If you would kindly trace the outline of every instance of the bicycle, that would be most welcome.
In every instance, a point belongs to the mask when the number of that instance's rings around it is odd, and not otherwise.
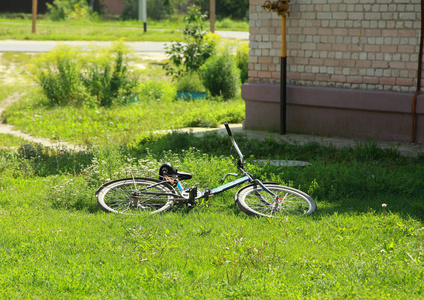
[[[147,213],[152,214],[165,212],[175,205],[192,207],[200,201],[208,201],[210,197],[249,182],[235,193],[234,200],[245,214],[269,217],[276,217],[286,215],[312,215],[317,209],[315,201],[307,194],[295,188],[284,186],[274,182],[262,182],[244,170],[244,158],[234,138],[231,130],[227,122],[224,122],[225,127],[239,158],[237,162],[237,168],[241,174],[229,173],[225,174],[221,181],[223,183],[228,176],[240,176],[237,179],[212,189],[207,188],[203,191],[198,190],[196,186],[187,189],[182,185],[182,181],[192,179],[192,174],[184,172],[179,172],[169,163],[162,164],[157,175],[152,172],[135,170],[131,169],[126,170],[130,176],[105,183],[96,191],[97,202],[102,211],[115,213],[128,214]],[[137,173],[148,174],[148,176],[137,176]]]

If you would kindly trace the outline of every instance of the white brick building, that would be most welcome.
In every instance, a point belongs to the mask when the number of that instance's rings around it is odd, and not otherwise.
[[[412,129],[412,99],[417,86],[419,51],[421,28],[421,0],[291,0],[290,5],[290,14],[287,18],[287,74],[288,82],[287,131],[299,132],[401,141],[410,141]],[[242,95],[246,102],[246,128],[258,128],[279,129],[279,94],[281,31],[281,18],[275,12],[265,13],[262,7],[264,0],[250,0],[250,39],[249,82],[242,87]],[[419,95],[417,103],[417,140],[424,141],[424,108],[423,97]]]

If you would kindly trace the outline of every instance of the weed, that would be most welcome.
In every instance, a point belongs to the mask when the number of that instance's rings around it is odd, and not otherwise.
[[[230,54],[228,49],[215,56],[209,58],[201,68],[201,72],[204,84],[213,97],[221,95],[226,99],[230,99],[235,97],[238,91],[240,84],[240,71],[237,67],[234,57]]]
[[[213,56],[215,45],[211,39],[205,40],[206,32],[203,21],[207,16],[202,14],[199,7],[192,5],[194,6],[189,7],[188,15],[184,19],[185,23],[184,36],[184,42],[173,42],[166,52],[169,55],[170,63],[165,65],[166,70],[171,74],[175,74],[179,75],[183,72],[188,72],[197,71],[209,57]]]
[[[77,48],[72,48],[68,46],[59,46],[49,53],[39,57],[32,67],[33,74],[51,105],[74,105],[79,107],[84,106],[101,106],[108,107],[115,103],[124,103],[133,93],[137,82],[128,68],[128,63],[130,59],[130,53],[122,41],[116,43],[109,49],[105,49],[98,51],[83,52]],[[103,54],[99,56],[91,54],[101,52]]]

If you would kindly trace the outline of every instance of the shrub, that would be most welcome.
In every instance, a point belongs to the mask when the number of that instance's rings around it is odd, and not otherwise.
[[[220,0],[219,3],[216,8],[216,12],[218,16],[225,16],[231,19],[244,20],[248,16],[249,10],[249,1],[247,0],[241,0],[237,1],[229,0]]]
[[[137,91],[139,96],[142,100],[149,101],[153,100],[156,101],[167,102],[171,102],[176,96],[176,90],[173,84],[169,84],[171,83],[155,80],[149,80],[144,83],[140,84]]]
[[[190,73],[186,73],[181,76],[177,78],[177,82],[176,86],[178,91],[193,92],[204,92],[205,88],[199,75],[197,72],[188,72]]]
[[[36,80],[40,85],[44,93],[51,105],[65,105],[73,103],[81,104],[85,101],[87,94],[86,90],[80,78],[81,69],[81,65],[78,59],[80,52],[77,48],[73,48],[63,45],[56,48],[50,53],[41,56],[35,63],[33,70]]]
[[[238,90],[240,86],[240,72],[236,65],[236,62],[234,58],[227,49],[219,54],[208,59],[201,69],[202,76],[204,85],[208,89],[212,96],[217,96],[222,95],[225,99],[229,99],[234,98],[237,94]]]
[[[135,87],[137,86],[137,81],[128,68],[128,64],[131,59],[131,53],[127,47],[121,42],[119,42],[114,44],[111,48],[106,48],[103,54],[98,57],[92,56],[88,57],[86,64],[87,67],[82,77],[85,85],[89,90],[90,95],[95,98],[99,106],[111,106],[114,102],[121,103],[126,102],[133,95]]]
[[[40,85],[50,105],[73,105],[78,106],[87,105],[110,106],[114,103],[119,103],[126,102],[128,98],[132,95],[137,84],[137,81],[128,68],[129,61],[131,60],[131,54],[121,40],[110,47],[110,48],[98,49],[93,48],[89,51],[84,52],[80,49],[63,45],[56,48],[51,52],[43,55],[35,61],[32,69],[35,79]]]
[[[249,49],[248,42],[244,42],[238,47],[236,51],[236,55],[237,67],[238,67],[240,71],[240,75],[241,83],[244,83],[248,81],[248,69]]]
[[[47,16],[51,19],[55,21],[68,19],[81,20],[89,20],[97,17],[97,14],[92,12],[92,10],[88,4],[87,0],[54,0],[53,3],[54,4],[46,3],[49,12],[48,12]]]
[[[189,7],[188,15],[185,17],[184,42],[174,42],[166,52],[169,55],[170,63],[166,64],[165,67],[169,74],[180,74],[182,69],[187,72],[195,71],[199,69],[202,64],[213,54],[215,48],[214,39],[205,39],[207,32],[204,28],[204,19],[207,17],[201,13],[199,7],[195,6]]]

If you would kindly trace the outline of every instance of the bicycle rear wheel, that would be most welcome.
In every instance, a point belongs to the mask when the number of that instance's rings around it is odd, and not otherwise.
[[[96,192],[97,198],[97,202],[102,211],[125,214],[153,214],[166,211],[171,208],[174,202],[174,198],[178,195],[170,185],[163,183],[154,179],[146,178],[127,178],[110,182],[106,184]]]
[[[269,193],[259,185],[250,185],[241,190],[238,194],[237,202],[241,210],[247,214],[269,217],[278,217],[288,215],[311,215],[316,211],[317,207],[315,201],[308,195],[296,189],[275,184],[265,183],[266,188],[276,195],[275,196]]]

